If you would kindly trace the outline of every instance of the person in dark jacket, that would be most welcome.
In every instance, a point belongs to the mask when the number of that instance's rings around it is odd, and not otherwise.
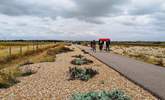
[[[92,49],[95,53],[96,51],[96,41],[94,39],[92,42]]]
[[[110,51],[110,40],[107,40],[106,43],[106,51]]]
[[[96,42],[97,41],[93,40],[93,51],[96,52]]]
[[[90,44],[91,49],[93,49],[93,41],[91,41]]]
[[[99,41],[99,50],[102,51],[104,42],[100,40]]]

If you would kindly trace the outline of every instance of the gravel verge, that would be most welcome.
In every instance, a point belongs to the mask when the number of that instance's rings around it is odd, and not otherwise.
[[[58,54],[55,62],[51,62],[41,63],[23,66],[21,67],[28,67],[33,69],[37,71],[37,73],[31,75],[26,77],[20,77],[19,79],[21,82],[9,88],[5,89],[0,89],[0,99],[9,100],[20,100],[24,99],[33,100],[38,100],[42,99],[47,100],[68,100],[70,96],[74,93],[79,92],[87,92],[92,91],[107,90],[120,89],[124,91],[127,94],[132,97],[133,100],[157,100],[157,98],[152,95],[147,91],[140,87],[136,85],[135,84],[119,74],[119,73],[115,71],[91,56],[87,54],[83,54],[80,49],[76,48],[74,46],[70,48],[75,48],[75,51],[66,53]],[[95,62],[92,64],[79,66],[82,67],[88,67],[96,70],[99,71],[99,74],[95,76],[91,79],[86,82],[85,82],[78,80],[68,81],[68,77],[67,72],[69,68],[70,67],[75,66],[70,63],[71,59],[75,59],[71,56],[81,54],[87,58],[92,60]]]

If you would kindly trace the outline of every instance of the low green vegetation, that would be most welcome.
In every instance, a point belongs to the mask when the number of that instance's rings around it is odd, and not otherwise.
[[[80,65],[89,64],[93,63],[93,61],[89,59],[85,58],[75,58],[77,59],[73,59],[71,62],[71,64],[76,65]]]
[[[57,47],[59,48],[53,48],[48,50],[47,53],[49,55],[55,55],[56,54],[69,52],[73,51],[73,50],[67,47],[63,44],[61,44]]]
[[[80,65],[89,64],[93,63],[93,61],[89,59],[83,58],[75,58],[77,59],[73,59],[71,62],[71,64],[76,65]]]
[[[15,78],[21,75],[21,73],[18,67],[13,67],[15,68],[11,68],[7,70],[1,70],[0,73],[0,88],[7,88],[19,82],[19,81]]]
[[[80,55],[75,55],[71,57],[79,58],[80,58],[80,59],[84,57],[83,55],[79,54]]]
[[[91,78],[95,76],[95,75],[99,73],[97,71],[90,68],[84,68],[72,67],[74,68],[69,68],[69,75],[70,79],[68,80],[76,80],[77,79],[78,80],[87,81]]]
[[[71,99],[69,100],[130,100],[132,99],[123,92],[124,91],[118,90],[114,90],[112,91],[105,91],[95,92],[83,93],[79,93],[72,95]]]
[[[25,71],[21,73],[21,76],[28,76],[36,73],[36,72],[30,69],[26,69]]]

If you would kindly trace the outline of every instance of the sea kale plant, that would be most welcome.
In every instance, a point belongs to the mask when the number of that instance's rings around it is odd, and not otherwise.
[[[80,65],[93,63],[93,61],[89,59],[85,58],[75,58],[77,59],[73,59],[71,62],[71,64],[76,65]]]
[[[99,73],[97,71],[92,69],[93,68],[84,68],[72,67],[74,68],[69,68],[69,80],[74,80],[79,79],[77,80],[87,81],[91,78],[95,76],[95,75]]]
[[[26,66],[23,70],[22,68],[22,72],[21,76],[27,76],[37,73],[31,69],[27,67]]]
[[[83,93],[79,93],[72,95],[71,99],[69,100],[130,100],[132,99],[123,92],[124,91],[118,90],[114,90],[112,91],[105,91],[95,92]]]

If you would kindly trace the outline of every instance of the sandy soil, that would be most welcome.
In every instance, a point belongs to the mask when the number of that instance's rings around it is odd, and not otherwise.
[[[42,63],[24,66],[24,67],[28,67],[32,69],[37,71],[38,72],[30,76],[18,78],[21,82],[7,89],[0,89],[0,99],[9,100],[19,100],[23,99],[30,100],[38,100],[42,99],[47,100],[68,100],[70,96],[74,93],[79,92],[85,92],[94,91],[105,90],[120,89],[124,91],[130,96],[131,96],[133,100],[156,100],[156,98],[146,91],[128,80],[112,69],[103,64],[94,58],[87,54],[83,54],[78,48],[74,47],[75,51],[73,52],[58,54],[55,62],[47,63]],[[71,65],[70,62],[74,58],[71,56],[81,54],[90,59],[94,61],[94,63],[93,64],[81,66],[82,67],[91,67],[99,72],[100,73],[93,78],[86,82],[83,82],[79,80],[68,81],[68,77],[67,72],[69,67],[73,67],[75,65]]]

